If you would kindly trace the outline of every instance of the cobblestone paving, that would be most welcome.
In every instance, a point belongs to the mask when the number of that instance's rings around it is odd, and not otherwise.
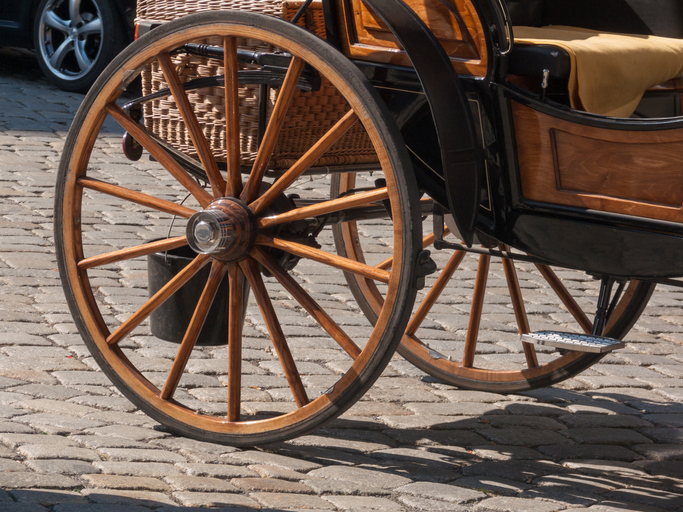
[[[628,345],[575,378],[553,387],[510,396],[460,390],[436,382],[397,356],[365,398],[326,428],[288,442],[256,449],[242,450],[173,436],[123,398],[96,366],[76,332],[63,297],[53,249],[52,208],[56,170],[66,131],[81,97],[56,90],[41,78],[30,53],[0,49],[0,314],[0,511],[156,511],[205,507],[270,510],[552,512],[563,510],[600,512],[631,511],[670,511],[683,510],[683,316],[680,309],[683,293],[674,289],[658,288],[641,320],[627,337]],[[492,365],[513,351],[514,317],[502,304],[504,285],[493,290],[483,327],[498,333],[487,354]],[[272,354],[262,353],[250,361],[259,380],[252,400],[283,401],[281,388],[267,383],[278,375]],[[431,327],[434,344],[463,329],[457,324],[467,308],[453,299]],[[190,371],[198,378],[213,379],[220,388],[221,349],[203,350]],[[168,346],[140,338],[131,348],[139,358],[148,358],[150,372],[174,355]],[[521,283],[534,299],[530,315],[563,321],[566,312],[548,305],[532,280]],[[562,273],[567,284],[591,297],[597,285],[579,273]],[[133,266],[121,277],[102,276],[103,294],[115,288],[116,279],[140,280]],[[324,374],[337,370],[331,362],[309,376],[308,387],[324,385]],[[320,291],[338,297],[349,293],[323,282]],[[191,397],[212,404],[211,394]],[[298,325],[300,335],[305,341],[307,325]],[[125,224],[135,225],[134,214]]]

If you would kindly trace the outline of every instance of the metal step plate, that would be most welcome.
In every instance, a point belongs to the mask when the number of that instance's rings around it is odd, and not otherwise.
[[[625,342],[607,337],[554,331],[540,331],[521,335],[522,341],[535,344],[552,346],[558,348],[573,351],[596,353],[603,353],[625,347]]]

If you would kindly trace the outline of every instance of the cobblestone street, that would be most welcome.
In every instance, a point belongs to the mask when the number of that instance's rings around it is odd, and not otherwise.
[[[117,391],[89,354],[73,322],[63,294],[56,261],[52,221],[57,170],[67,130],[83,96],[59,91],[42,78],[32,53],[0,48],[0,395],[0,512],[139,512],[198,508],[327,511],[626,512],[683,511],[683,290],[658,286],[641,318],[626,338],[627,344],[582,373],[553,387],[507,395],[457,389],[437,381],[396,355],[366,396],[339,418],[309,435],[255,449],[240,449],[178,437],[140,411]],[[250,391],[241,407],[267,403],[278,413],[293,405],[261,320],[247,316],[243,373]],[[501,267],[493,265],[482,328],[483,361],[494,365],[524,360]],[[316,331],[306,315],[280,315],[311,396],[328,387],[328,377],[341,372],[332,347],[315,345]],[[179,399],[201,404],[201,410],[224,409],[226,348],[209,346],[197,350],[187,367],[191,378]],[[448,355],[467,326],[469,303],[458,294],[472,289],[477,259],[464,262],[462,282],[446,294],[425,329],[431,346]],[[93,283],[102,302],[111,308],[111,321],[121,322],[147,299],[146,274],[132,261],[113,270],[103,269]],[[321,275],[321,281],[308,285],[308,291],[339,314],[338,322],[361,335],[368,327],[353,319],[362,316],[340,274]],[[115,239],[167,237],[168,224],[145,225],[143,217],[112,202],[102,202],[104,222],[98,228]],[[125,349],[154,384],[165,375],[178,347],[141,333],[126,342]],[[569,315],[528,270],[532,265],[519,264],[521,286],[530,301],[529,316],[543,329],[552,319],[562,326]],[[97,152],[105,174],[114,169],[119,181],[131,180],[131,164],[119,151],[122,131],[114,125]],[[589,302],[597,293],[598,283],[578,272],[560,271],[567,287]],[[281,291],[272,299],[279,311],[290,311],[291,298]],[[153,169],[143,158],[136,167]],[[320,240],[332,252],[331,239]]]

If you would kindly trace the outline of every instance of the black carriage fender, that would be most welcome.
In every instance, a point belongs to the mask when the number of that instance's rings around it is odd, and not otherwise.
[[[449,58],[442,46],[426,25],[410,7],[401,0],[362,0],[387,25],[407,54],[418,76],[428,101],[439,141],[449,206],[464,242],[470,247],[473,242],[479,199],[479,190],[484,168],[483,154],[477,144],[477,137],[471,112],[464,90]]]

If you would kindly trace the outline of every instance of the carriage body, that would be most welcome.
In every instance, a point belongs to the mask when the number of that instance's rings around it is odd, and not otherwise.
[[[548,65],[552,74],[566,74],[567,55],[548,63],[549,50],[536,54],[528,48],[511,48],[512,24],[569,24],[592,29],[683,37],[683,13],[676,2],[662,0],[661,10],[642,19],[637,0],[614,0],[595,8],[584,0],[569,2],[535,0],[528,2],[489,0],[408,0],[403,11],[395,9],[392,1],[326,0],[308,6],[308,16],[299,22],[339,49],[365,73],[399,122],[420,187],[451,213],[465,242],[476,240],[489,247],[503,243],[533,255],[540,260],[601,275],[648,278],[683,276],[683,262],[674,256],[683,248],[682,171],[676,163],[683,149],[683,122],[679,105],[683,82],[671,81],[650,92],[649,97],[662,96],[666,118],[640,119],[609,118],[571,109],[568,105],[541,97],[542,70]],[[303,3],[285,3],[281,16],[290,18]],[[143,20],[148,11],[143,6],[142,26],[149,29],[156,23]],[[290,145],[301,133],[280,145]],[[272,5],[274,15],[281,6]]]
[[[197,6],[172,1],[139,0],[138,40],[117,57],[83,101],[65,144],[55,196],[55,235],[60,272],[71,312],[93,356],[123,394],[170,429],[203,440],[246,446],[277,441],[307,432],[342,414],[375,382],[397,348],[412,363],[450,384],[486,391],[513,392],[556,383],[580,372],[617,347],[642,312],[654,289],[653,280],[683,276],[681,197],[683,138],[680,91],[674,82],[655,92],[654,110],[664,109],[664,117],[627,119],[594,115],[569,107],[562,88],[544,86],[549,74],[562,74],[545,53],[514,48],[511,15],[502,0],[336,0],[234,4],[236,9],[266,13],[205,12],[170,20]],[[446,324],[470,307],[465,330],[458,319],[436,335],[439,351],[415,335],[468,251],[479,252],[471,299],[466,286],[459,286],[452,313],[436,309]],[[494,323],[501,331],[479,336],[491,257],[510,291],[509,323]],[[559,298],[559,315],[538,310],[527,313],[514,259],[534,264],[522,270]],[[147,320],[190,287],[198,291],[182,308],[190,312],[174,340],[158,334]],[[188,255],[185,266],[156,287],[129,276],[182,248]],[[534,312],[574,331],[549,348],[535,349],[528,337]],[[571,292],[549,265],[581,270],[601,279],[599,293]],[[221,357],[227,409],[219,386],[191,375],[206,363],[187,366],[197,349],[205,360]],[[151,159],[112,170],[109,119],[124,129],[123,156],[136,162],[146,150]],[[454,249],[437,278],[427,248]],[[216,338],[207,345],[226,345],[226,352],[204,352],[202,334],[212,322]],[[150,365],[144,343],[161,343],[169,356]],[[109,224],[124,223],[142,218],[146,231],[109,229]],[[102,290],[100,278],[117,275],[122,291]],[[221,9],[232,0],[207,0],[196,5],[207,11]],[[420,239],[427,217],[433,217],[434,233]],[[412,307],[426,280],[430,285],[419,308]],[[293,18],[308,31],[273,17]],[[142,77],[142,94],[133,91],[138,76]],[[184,233],[171,237],[170,230],[179,224]],[[447,226],[457,243],[444,241]],[[151,232],[160,240],[139,240]],[[280,319],[296,322],[285,330]]]
[[[421,74],[420,65],[434,48],[420,47],[404,51],[396,39],[403,29],[398,18],[392,32],[384,21],[360,0],[338,0],[326,8],[335,10],[340,35],[337,43],[348,57],[360,63],[373,62],[364,69],[389,104],[396,103],[396,117],[405,119],[404,107],[418,112],[414,119],[402,121],[406,143],[416,157],[412,160],[420,184],[456,216],[463,203],[476,210],[476,222],[464,211],[458,223],[461,232],[475,228],[484,245],[502,242],[553,263],[598,274],[645,278],[683,276],[679,255],[683,244],[683,171],[677,163],[683,149],[683,124],[679,104],[683,84],[674,80],[645,95],[671,106],[657,118],[614,118],[573,110],[568,105],[541,97],[541,74],[546,65],[553,71],[567,63],[548,62],[549,51],[534,54],[529,47],[509,51],[510,24],[563,24],[608,31],[683,37],[683,18],[679,4],[661,1],[660,10],[644,20],[636,15],[637,1],[611,3],[597,7],[585,2],[510,2],[510,12],[501,2],[468,0],[445,4],[435,1],[406,2],[442,46],[460,80],[431,80],[434,74]],[[463,145],[463,127],[472,134],[462,151],[474,150],[469,172],[477,178],[462,180],[462,169],[452,169],[439,155],[439,148]],[[457,120],[444,113],[444,101],[468,103],[471,116],[462,110]],[[426,106],[431,102],[431,117],[395,90],[412,90]],[[417,66],[414,74],[396,67],[410,65],[409,56]],[[435,167],[444,179],[433,180]],[[424,140],[427,132],[438,142]]]

